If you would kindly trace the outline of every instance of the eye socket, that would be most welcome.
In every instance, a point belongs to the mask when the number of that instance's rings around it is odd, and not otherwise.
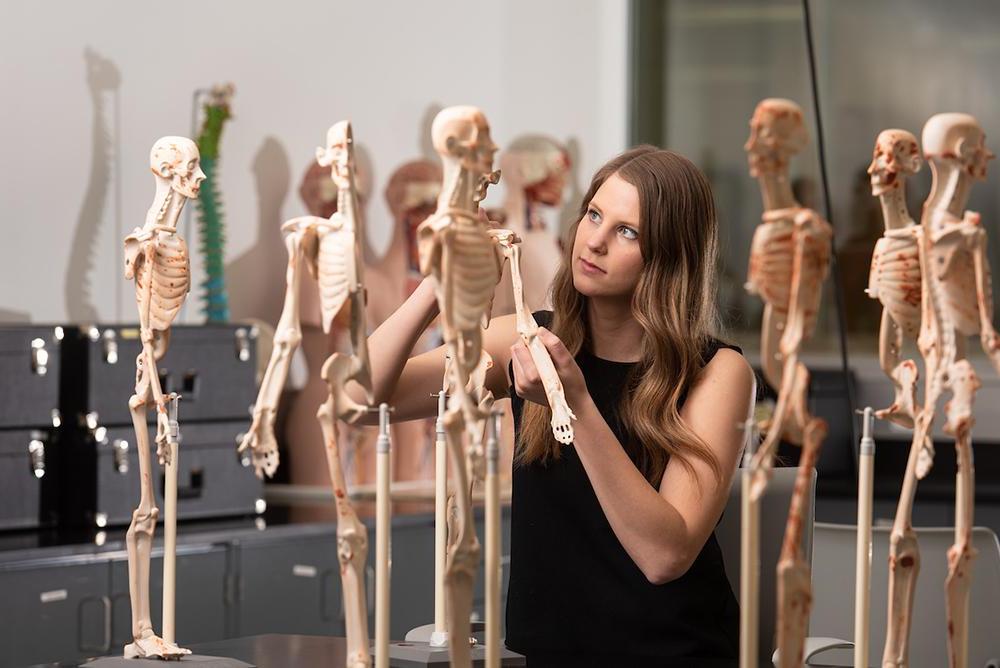
[[[618,227],[618,231],[622,234],[622,236],[628,240],[638,240],[638,232],[632,228],[623,225]]]

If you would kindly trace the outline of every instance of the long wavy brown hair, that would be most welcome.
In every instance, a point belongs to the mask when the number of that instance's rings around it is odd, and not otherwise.
[[[639,241],[644,265],[631,301],[632,315],[644,330],[640,359],[632,369],[618,413],[629,439],[623,444],[646,479],[658,487],[669,459],[676,458],[690,473],[692,457],[708,462],[717,479],[721,479],[721,465],[705,442],[681,421],[679,406],[704,367],[702,352],[709,338],[717,332],[716,279],[718,247],[716,211],[710,185],[701,171],[690,161],[676,153],[644,144],[620,154],[597,171],[582,201],[577,222],[569,229],[562,265],[552,285],[553,320],[551,328],[574,356],[589,345],[587,299],[574,286],[572,271],[573,239],[593,197],[605,180],[615,173],[638,190],[640,212]],[[558,459],[561,447],[551,435],[549,407],[525,401],[516,458],[518,464]]]

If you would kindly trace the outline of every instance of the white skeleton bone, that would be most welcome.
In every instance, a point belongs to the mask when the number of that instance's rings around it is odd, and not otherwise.
[[[152,403],[157,414],[156,446],[161,464],[168,464],[174,447],[166,404],[176,396],[164,397],[155,363],[165,354],[171,325],[178,313],[190,288],[190,262],[186,244],[175,227],[186,200],[196,198],[205,175],[200,168],[200,157],[196,144],[184,137],[163,137],[154,144],[150,156],[150,167],[156,179],[156,194],[143,227],[136,229],[125,238],[125,277],[135,281],[142,350],[136,361],[136,386],[129,405],[137,440],[140,469],[140,500],[126,535],[133,641],[124,648],[125,658],[150,658],[177,659],[191,652],[155,635],[152,629],[149,605],[149,578],[151,545],[159,512],[154,503],[151,459],[145,415],[148,404]]]
[[[473,451],[481,451],[483,434],[477,427],[489,415],[481,413],[477,402],[483,397],[470,395],[469,381],[482,360],[481,327],[487,325],[489,306],[502,269],[485,223],[479,216],[477,201],[484,195],[488,177],[493,175],[493,158],[497,149],[490,136],[488,123],[481,111],[473,107],[462,106],[443,109],[432,123],[432,141],[443,162],[444,180],[437,212],[418,227],[421,274],[434,278],[444,340],[451,359],[451,393],[443,422],[455,484],[457,515],[451,536],[445,579],[447,602],[446,610],[451,664],[460,668],[471,666],[470,647],[463,639],[469,638],[473,588],[480,549],[474,530],[465,455],[462,451],[462,436],[468,431]]]
[[[510,263],[517,331],[524,342],[539,372],[552,415],[550,422],[553,434],[557,442],[565,444],[573,443],[574,435],[572,421],[577,418],[568,405],[562,385],[551,358],[544,344],[537,336],[538,326],[524,299],[520,257],[520,240],[514,232],[509,230],[491,230],[502,254]]]
[[[364,668],[371,665],[364,574],[368,546],[367,531],[350,502],[336,432],[336,419],[354,424],[369,408],[354,401],[345,391],[345,385],[353,379],[364,389],[369,404],[374,401],[367,346],[361,245],[363,229],[354,178],[353,138],[350,122],[342,121],[329,128],[326,147],[317,149],[317,161],[323,166],[329,166],[338,188],[338,210],[328,219],[307,215],[290,220],[281,226],[289,256],[284,307],[276,329],[272,354],[261,385],[251,427],[240,446],[240,451],[250,448],[257,476],[273,475],[278,465],[277,443],[273,431],[278,399],[286,379],[292,355],[301,340],[299,301],[302,262],[318,282],[323,329],[326,333],[343,308],[349,308],[352,354],[333,353],[322,366],[322,377],[329,387],[329,396],[316,413],[324,436],[326,456],[337,508],[338,559],[341,567],[347,643],[347,667]]]
[[[924,126],[922,137],[924,155],[932,167],[933,185],[923,210],[920,241],[921,314],[918,346],[925,363],[925,388],[922,404],[916,416],[914,433],[890,541],[888,623],[883,658],[884,667],[901,668],[909,665],[908,644],[914,594],[920,559],[916,535],[911,525],[916,482],[927,474],[933,461],[932,431],[937,401],[948,390],[953,396],[946,406],[946,432],[955,435],[958,466],[956,485],[956,543],[949,551],[949,575],[946,582],[950,666],[962,668],[967,665],[968,595],[974,556],[969,535],[973,512],[973,472],[971,443],[972,405],[979,382],[965,356],[966,337],[979,334],[982,346],[995,369],[1000,373],[1000,338],[992,326],[992,300],[990,272],[985,255],[986,234],[976,213],[963,211],[974,181],[985,179],[987,161],[994,156],[984,146],[985,137],[977,121],[967,114],[947,113],[933,116]]]
[[[811,336],[816,322],[823,282],[828,274],[833,228],[814,211],[801,206],[793,196],[788,176],[788,160],[806,144],[807,136],[801,109],[793,101],[771,98],[759,103],[750,124],[751,134],[745,148],[748,153],[751,175],[759,179],[765,210],[752,242],[747,288],[750,293],[760,295],[765,303],[762,330],[762,368],[766,379],[779,393],[773,417],[760,426],[767,436],[751,460],[751,497],[758,504],[770,475],[777,446],[782,439],[802,446],[799,474],[792,499],[778,571],[778,644],[781,668],[802,665],[811,596],[808,564],[802,558],[800,544],[805,496],[819,449],[828,429],[825,422],[809,413],[806,404],[810,373],[798,359],[802,343]]]

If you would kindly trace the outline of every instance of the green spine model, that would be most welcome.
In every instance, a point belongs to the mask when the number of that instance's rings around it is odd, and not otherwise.
[[[225,234],[222,206],[218,191],[216,170],[219,157],[219,147],[223,126],[230,117],[230,100],[234,92],[233,84],[213,86],[208,100],[204,106],[204,119],[196,141],[201,155],[201,166],[206,176],[197,202],[200,243],[204,262],[205,279],[201,284],[203,305],[202,310],[208,322],[227,322],[229,318],[229,309],[224,276],[224,252]]]

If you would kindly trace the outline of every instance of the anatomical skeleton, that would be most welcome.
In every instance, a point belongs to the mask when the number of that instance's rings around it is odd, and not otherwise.
[[[808,138],[801,109],[792,101],[773,98],[760,101],[750,122],[751,134],[746,146],[751,174],[759,180],[765,209],[752,241],[747,286],[749,293],[760,295],[764,302],[760,361],[765,379],[777,390],[778,397],[773,416],[759,426],[767,436],[751,460],[751,498],[756,504],[767,485],[779,441],[783,440],[803,447],[778,567],[777,636],[780,667],[802,666],[811,599],[810,570],[801,553],[802,517],[818,452],[828,428],[824,420],[810,414],[807,407],[809,371],[799,360],[800,345],[811,336],[815,327],[823,283],[828,273],[833,229],[818,213],[799,204],[792,193],[788,168],[789,159],[804,147]]]
[[[319,285],[322,324],[326,333],[343,308],[349,309],[351,354],[333,353],[322,367],[322,377],[329,387],[329,395],[317,413],[324,437],[327,460],[337,508],[337,541],[344,599],[348,668],[364,668],[371,665],[364,574],[368,546],[367,531],[350,502],[338,444],[336,419],[352,424],[368,411],[368,406],[358,404],[345,392],[345,385],[353,379],[362,387],[370,405],[373,398],[366,334],[365,301],[361,247],[363,228],[354,180],[353,138],[350,122],[342,121],[329,128],[326,147],[317,149],[317,162],[329,168],[338,188],[338,210],[328,219],[308,215],[290,220],[281,227],[289,257],[285,302],[275,333],[272,355],[262,382],[250,429],[239,449],[250,449],[257,476],[273,475],[278,463],[277,445],[273,431],[278,399],[287,376],[292,354],[301,341],[299,310],[300,265],[304,262]]]
[[[491,138],[487,121],[482,112],[474,107],[460,106],[443,109],[432,123],[432,142],[443,162],[444,178],[437,211],[417,228],[421,274],[434,277],[443,336],[450,362],[448,366],[450,374],[448,408],[443,420],[451,468],[455,478],[456,516],[450,538],[445,576],[446,616],[451,664],[460,668],[472,665],[469,643],[473,588],[480,550],[474,530],[469,485],[468,467],[478,476],[479,465],[474,458],[470,467],[463,451],[463,435],[468,434],[471,453],[483,453],[483,427],[488,414],[481,411],[482,393],[469,392],[473,376],[486,362],[482,354],[482,328],[487,324],[490,304],[502,268],[486,223],[479,215],[478,201],[483,195],[487,177],[494,174],[492,167],[496,147]]]
[[[159,511],[155,506],[151,457],[146,420],[146,409],[151,402],[156,412],[156,436],[157,454],[161,464],[166,465],[177,449],[178,431],[176,420],[168,416],[168,403],[175,407],[178,396],[163,396],[156,364],[166,352],[171,325],[178,313],[190,288],[190,261],[186,243],[177,231],[177,222],[186,200],[196,198],[205,175],[200,168],[198,147],[188,138],[167,136],[157,140],[150,153],[150,167],[156,179],[156,195],[143,227],[137,228],[125,238],[125,277],[135,281],[142,350],[136,361],[136,385],[129,406],[136,434],[140,472],[140,500],[126,535],[129,569],[129,585],[133,642],[124,647],[125,658],[148,658],[179,659],[190,652],[153,633],[150,615],[149,573],[152,542]]]
[[[930,471],[934,454],[932,431],[938,399],[949,390],[952,398],[945,404],[946,420],[943,431],[954,436],[957,458],[955,544],[949,549],[946,599],[950,666],[967,666],[968,598],[975,552],[971,544],[974,480],[971,444],[972,404],[980,383],[966,355],[966,337],[976,335],[993,367],[1000,373],[1000,337],[992,326],[992,292],[990,270],[986,257],[986,234],[978,214],[964,210],[973,183],[985,178],[987,161],[994,156],[984,147],[985,135],[975,118],[966,114],[948,113],[933,116],[924,126],[922,137],[924,156],[932,168],[932,188],[924,205],[919,232],[914,233],[919,261],[919,331],[916,342],[925,366],[924,398],[913,419],[914,433],[890,541],[888,624],[882,666],[899,667],[909,666],[908,641],[920,558],[916,535],[912,527],[912,509],[916,483]],[[888,263],[877,254],[873,261],[873,270]],[[907,275],[906,292],[912,292],[916,279]],[[895,379],[910,378],[910,372]],[[901,388],[897,386],[897,405]]]

